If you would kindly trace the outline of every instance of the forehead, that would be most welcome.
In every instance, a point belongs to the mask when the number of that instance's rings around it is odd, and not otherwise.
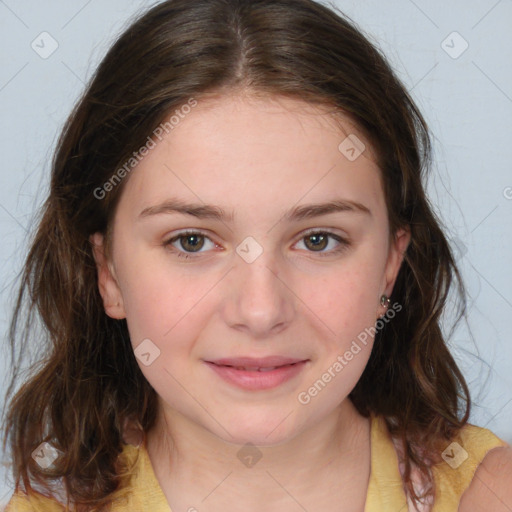
[[[166,194],[220,205],[225,204],[233,207],[250,206],[261,209],[263,204],[299,202],[302,197],[308,200],[325,199],[325,194],[338,192],[348,199],[359,200],[364,196],[372,202],[381,200],[380,172],[375,162],[371,147],[357,126],[347,117],[334,116],[325,108],[315,106],[299,100],[283,97],[266,98],[236,95],[219,97],[198,101],[196,106],[181,115],[169,133],[165,133],[132,172],[124,194],[131,202],[143,207],[165,199]],[[339,149],[346,139],[354,136],[365,145],[364,152],[353,161]]]
[[[202,148],[214,150],[238,150],[240,154],[244,148],[254,150],[247,155],[262,161],[265,157],[265,153],[257,154],[258,149],[268,149],[275,150],[289,161],[294,157],[303,160],[317,158],[317,154],[337,150],[339,143],[347,136],[353,134],[361,139],[365,138],[356,124],[349,117],[326,106],[314,105],[297,99],[281,96],[263,97],[240,93],[240,94],[217,96],[201,100],[188,114],[184,115],[172,132],[165,137],[165,142],[174,149],[190,150],[200,142]],[[365,158],[375,160],[371,147],[366,143],[367,149]],[[274,158],[278,155],[274,151],[267,158]]]

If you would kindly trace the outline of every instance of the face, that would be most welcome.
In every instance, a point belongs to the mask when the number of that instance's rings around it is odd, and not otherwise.
[[[108,316],[126,319],[139,367],[160,398],[160,413],[177,416],[231,443],[278,444],[317,424],[340,406],[358,381],[369,358],[373,340],[367,333],[365,345],[361,337],[385,311],[380,304],[381,294],[390,295],[410,236],[405,230],[390,238],[386,207],[378,169],[364,136],[346,119],[342,123],[344,130],[327,114],[299,100],[229,96],[200,102],[146,155],[128,177],[113,220],[111,258],[104,259],[101,234],[93,235],[100,290]],[[349,138],[354,133],[367,147],[359,157]]]

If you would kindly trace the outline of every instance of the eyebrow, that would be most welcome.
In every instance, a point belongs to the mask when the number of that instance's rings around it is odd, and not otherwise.
[[[183,214],[193,216],[200,219],[211,219],[221,221],[233,222],[234,216],[232,212],[228,214],[225,210],[217,206],[205,204],[196,204],[187,202],[173,198],[156,205],[143,209],[139,215],[139,218],[145,218],[156,215],[165,214]],[[359,202],[342,199],[339,199],[323,203],[301,205],[293,208],[284,214],[283,219],[289,222],[313,218],[334,213],[345,212],[363,213],[372,216],[371,212],[369,208]]]

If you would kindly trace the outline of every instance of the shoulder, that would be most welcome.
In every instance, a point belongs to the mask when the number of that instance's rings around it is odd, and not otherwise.
[[[512,509],[512,446],[502,446],[490,450],[479,465],[475,473],[470,485],[462,497],[459,508],[459,512],[486,512],[490,510],[494,512],[510,512]]]
[[[32,493],[28,495],[23,492],[19,491],[12,496],[5,509],[5,512],[62,512],[66,509],[62,504],[55,500],[52,500],[38,493]]]
[[[63,488],[56,486],[52,499],[47,494],[47,490],[41,490],[36,484],[32,483],[32,489],[28,494],[24,488],[18,488],[11,497],[4,509],[0,506],[0,512],[64,512],[69,511],[69,507],[66,508]],[[127,472],[132,471],[138,467],[138,457],[139,449],[131,444],[123,444],[121,454],[123,465],[123,470]],[[131,510],[131,508],[125,508],[123,504],[131,492],[130,486],[120,489],[112,496],[112,504],[118,507],[111,510]],[[118,500],[122,504],[113,503]]]

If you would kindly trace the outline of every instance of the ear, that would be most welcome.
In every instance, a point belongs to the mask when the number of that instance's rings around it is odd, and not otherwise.
[[[112,263],[105,258],[104,245],[104,236],[100,233],[94,233],[89,239],[92,245],[93,255],[97,266],[98,282],[99,291],[103,301],[105,311],[108,316],[115,319],[122,319],[126,317],[122,295],[120,290]]]
[[[410,228],[408,226],[397,230],[395,235],[391,240],[389,248],[382,293],[389,297],[391,294],[408,246],[411,238]]]

